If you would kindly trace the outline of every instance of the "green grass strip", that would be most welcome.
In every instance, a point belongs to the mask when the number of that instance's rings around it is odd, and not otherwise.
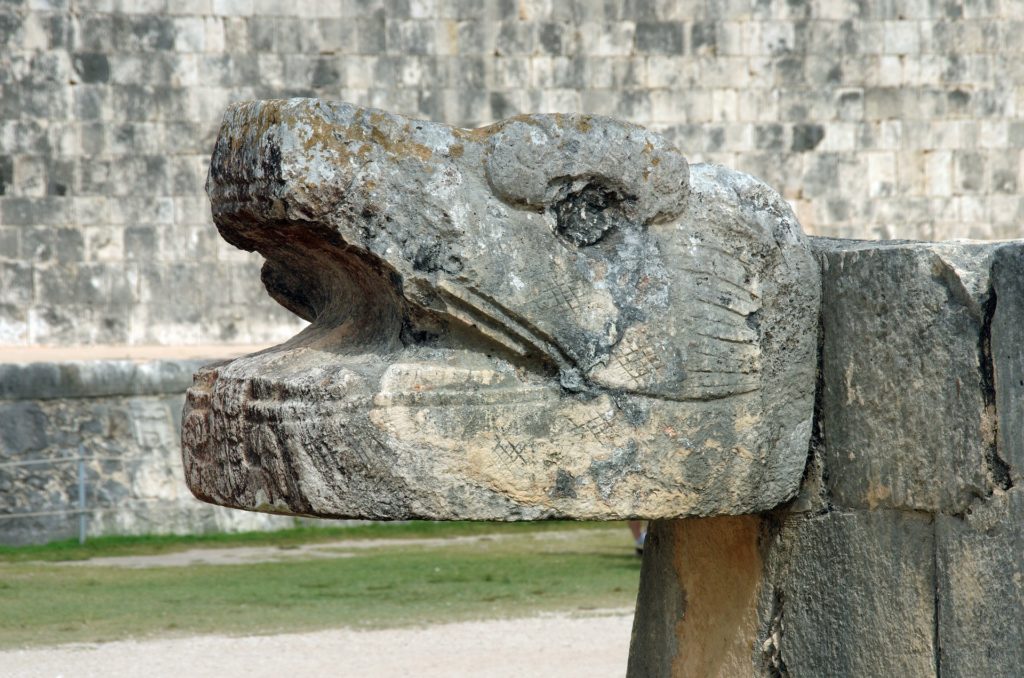
[[[639,561],[633,556],[631,540],[624,527],[564,530],[558,533],[514,527],[495,536],[437,546],[409,543],[339,552],[337,558],[247,564],[133,569],[79,565],[7,563],[0,566],[0,647],[106,641],[115,639],[203,633],[261,634],[343,627],[370,628],[529,615],[544,611],[564,611],[632,607],[638,583]],[[471,526],[454,527],[450,530],[473,530]]]

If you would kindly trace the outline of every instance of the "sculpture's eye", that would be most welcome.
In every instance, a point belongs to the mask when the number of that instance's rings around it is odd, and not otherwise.
[[[551,209],[556,222],[555,229],[557,234],[578,247],[590,246],[596,243],[625,218],[620,207],[621,200],[615,192],[591,183],[567,194],[564,198],[553,205]]]

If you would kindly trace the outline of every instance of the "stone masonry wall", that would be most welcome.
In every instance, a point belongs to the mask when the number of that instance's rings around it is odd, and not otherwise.
[[[107,360],[85,362],[0,364],[0,544],[38,543],[75,537],[79,529],[79,455],[85,456],[85,500],[87,537],[106,535],[188,533],[270,529],[295,526],[296,518],[231,510],[204,504],[192,496],[184,482],[180,448],[181,415],[185,389],[192,383],[192,373],[204,360],[159,360],[144,362]]]
[[[206,166],[220,117],[229,101],[259,97],[321,96],[471,127],[521,112],[582,111],[617,116],[665,132],[693,161],[714,160],[761,176],[792,201],[806,230],[820,235],[877,238],[1003,238],[1021,235],[1024,131],[1024,0],[452,0],[3,0],[0,4],[0,345],[106,343],[157,344],[272,341],[292,334],[299,322],[268,299],[258,281],[258,259],[232,250],[213,230],[203,189]]]

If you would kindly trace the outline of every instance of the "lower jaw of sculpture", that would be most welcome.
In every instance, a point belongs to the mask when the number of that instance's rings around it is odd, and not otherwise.
[[[411,348],[387,355],[342,353],[295,342],[201,370],[187,396],[183,426],[183,454],[187,481],[195,496],[212,503],[248,510],[327,517],[509,520],[659,518],[766,510],[790,497],[794,488],[785,483],[760,482],[774,443],[758,448],[738,428],[735,441],[707,427],[715,421],[699,402],[680,403],[627,394],[583,395],[562,390],[556,382],[492,355],[454,348]],[[787,473],[799,480],[798,465]],[[749,487],[771,488],[754,493]]]

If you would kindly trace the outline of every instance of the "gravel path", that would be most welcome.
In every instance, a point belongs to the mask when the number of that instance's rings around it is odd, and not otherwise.
[[[0,673],[7,678],[106,678],[110,676],[145,676],[149,678],[241,678],[323,676],[370,678],[404,677],[433,678],[466,676],[515,677],[599,678],[625,675],[632,619],[631,611],[614,610],[588,616],[548,615],[522,619],[456,623],[417,628],[362,631],[343,629],[308,633],[242,637],[208,636],[59,646],[0,652]]]

